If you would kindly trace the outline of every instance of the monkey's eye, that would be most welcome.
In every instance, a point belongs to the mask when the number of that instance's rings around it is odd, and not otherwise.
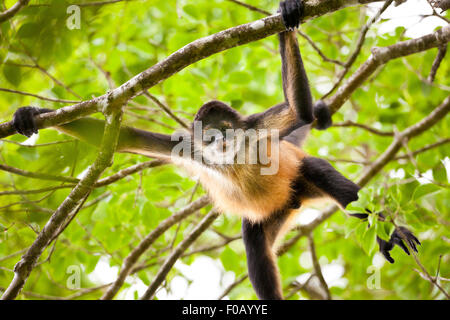
[[[218,128],[220,131],[224,132],[228,129],[231,129],[232,128],[232,124],[231,123],[227,121],[223,121]]]

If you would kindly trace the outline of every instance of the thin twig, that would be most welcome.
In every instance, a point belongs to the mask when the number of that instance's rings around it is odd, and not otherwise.
[[[365,130],[377,135],[382,136],[394,136],[394,132],[392,131],[382,131],[366,125],[355,122],[348,120],[347,121],[339,123],[333,123],[333,125],[331,126],[338,127],[357,127]]]
[[[161,267],[158,272],[154,279],[140,299],[143,300],[147,300],[152,299],[156,291],[161,284],[162,283],[173,266],[178,259],[183,253],[204,231],[216,220],[219,215],[219,213],[213,209],[205,216],[202,220],[190,233],[173,251]]]
[[[0,91],[28,96],[31,96],[41,100],[59,103],[68,104],[72,104],[77,103],[80,101],[72,100],[66,100],[62,99],[50,98],[31,93],[15,90],[4,88],[0,88]]]
[[[308,234],[308,238],[309,250],[310,251],[314,269],[315,273],[319,280],[321,284],[322,288],[325,292],[325,299],[327,300],[331,300],[331,295],[327,284],[323,276],[321,269],[320,264],[317,257],[314,241],[313,237],[312,232]]]
[[[330,90],[321,97],[321,99],[324,99],[330,95],[340,84],[345,77],[348,72],[358,56],[361,50],[366,37],[367,33],[370,28],[379,18],[384,11],[389,7],[393,0],[386,0],[384,4],[373,18],[366,24],[364,26],[361,30],[355,49],[348,59],[344,64],[344,70],[341,71],[338,77],[338,79]]]
[[[438,52],[433,63],[429,74],[427,80],[431,83],[434,81],[437,71],[447,52],[447,45],[443,45],[438,48]]]
[[[119,274],[114,282],[103,295],[101,299],[104,300],[110,300],[115,296],[125,281],[126,277],[130,274],[133,267],[138,260],[154,242],[154,241],[173,225],[204,207],[208,205],[210,200],[205,196],[193,202],[186,207],[163,221],[145,237],[145,239],[140,242],[138,246],[134,248],[124,260]]]

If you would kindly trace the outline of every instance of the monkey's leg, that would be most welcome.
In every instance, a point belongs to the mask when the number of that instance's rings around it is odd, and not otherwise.
[[[245,218],[244,217],[242,224],[242,233],[246,251],[249,278],[256,293],[259,299],[264,300],[282,300],[283,298],[280,282],[278,268],[276,262],[276,258],[272,250],[272,242],[268,233],[268,226],[263,223],[252,223]]]
[[[360,187],[345,177],[340,173],[329,163],[325,160],[313,157],[305,157],[302,161],[300,168],[300,172],[305,179],[319,189],[325,194],[329,196],[337,202],[344,208],[351,202],[358,200],[358,193]]]

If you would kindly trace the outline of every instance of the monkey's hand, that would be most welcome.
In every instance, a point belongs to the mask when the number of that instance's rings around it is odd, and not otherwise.
[[[49,112],[53,111],[53,110],[28,106],[17,109],[13,116],[13,126],[18,133],[23,135],[29,137],[34,133],[38,133],[38,131],[35,120],[35,116],[40,114]]]
[[[288,0],[284,1],[281,1],[279,11],[281,11],[282,19],[285,26],[287,30],[292,31],[297,27],[298,29],[299,24],[304,12],[304,7],[303,0]]]
[[[388,242],[377,237],[377,241],[379,245],[380,251],[384,256],[390,263],[394,263],[394,259],[391,257],[390,252],[396,244],[404,250],[406,254],[410,255],[408,248],[402,240],[406,240],[411,248],[416,252],[418,252],[416,245],[421,245],[420,241],[418,240],[410,230],[404,227],[397,227],[391,236]]]
[[[332,125],[332,121],[331,112],[327,104],[321,100],[318,100],[314,105],[313,112],[315,117],[317,121],[316,125],[316,129],[320,130],[324,130],[331,126]]]

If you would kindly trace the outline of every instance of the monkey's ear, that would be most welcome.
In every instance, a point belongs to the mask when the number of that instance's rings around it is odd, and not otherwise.
[[[308,136],[309,133],[311,129],[311,125],[309,124],[300,127],[294,130],[286,136],[282,138],[298,147],[301,147]]]

